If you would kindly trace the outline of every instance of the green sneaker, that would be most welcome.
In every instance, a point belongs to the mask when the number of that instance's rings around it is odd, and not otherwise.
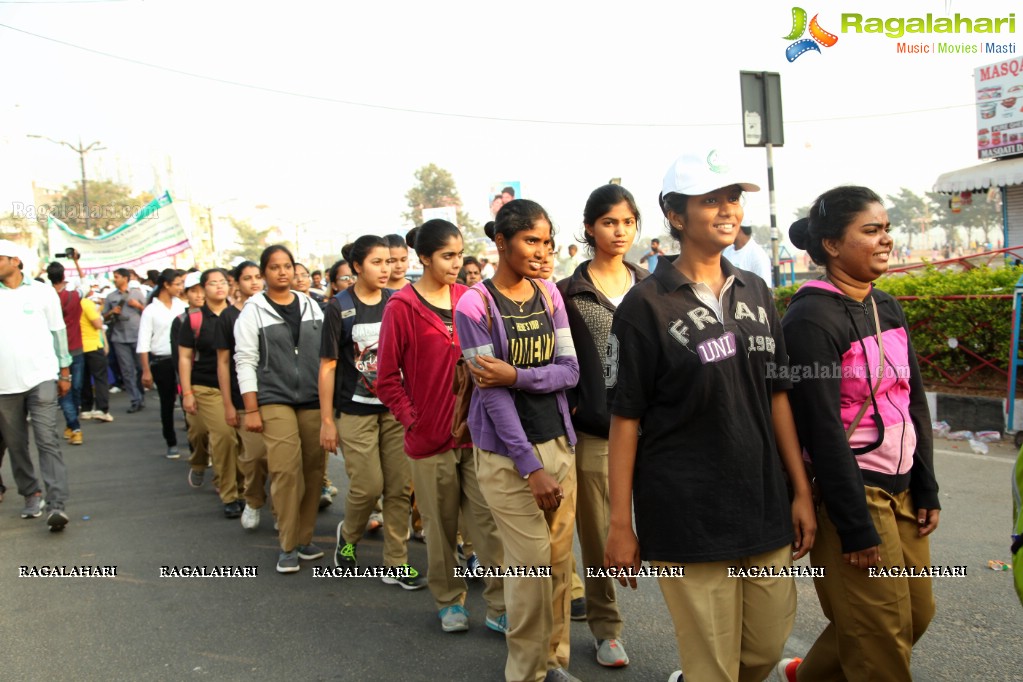
[[[425,587],[425,583],[421,579],[418,572],[407,563],[400,566],[390,568],[399,569],[405,569],[401,575],[382,577],[382,582],[386,584],[392,584],[397,585],[406,590],[417,590]]]
[[[336,532],[337,542],[334,557],[335,566],[353,568],[358,566],[356,548],[354,544],[344,541],[342,534],[342,522],[339,521]]]

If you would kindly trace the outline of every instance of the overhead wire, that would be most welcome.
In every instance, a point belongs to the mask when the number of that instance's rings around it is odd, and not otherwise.
[[[739,122],[678,123],[586,121],[511,117],[411,108],[345,99],[278,88],[198,73],[115,54],[73,43],[6,24],[0,23],[1,28],[66,47],[123,62],[199,80],[266,93],[342,105],[418,115],[498,122],[569,126],[657,128],[696,128],[741,126]],[[975,102],[911,110],[807,119],[787,119],[786,124],[799,124],[885,118],[973,107]],[[118,0],[59,0],[70,2],[122,1]],[[0,0],[1,4],[12,0]]]

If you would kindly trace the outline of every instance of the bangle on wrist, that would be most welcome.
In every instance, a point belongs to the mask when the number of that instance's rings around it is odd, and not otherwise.
[[[186,391],[182,393],[183,398],[185,396],[187,396],[194,395],[193,391]]]

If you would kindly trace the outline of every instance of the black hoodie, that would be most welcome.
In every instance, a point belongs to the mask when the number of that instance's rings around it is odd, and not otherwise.
[[[567,392],[574,428],[578,431],[606,439],[609,434],[610,418],[607,406],[608,371],[606,354],[607,340],[616,306],[594,286],[588,272],[589,259],[579,265],[571,276],[558,282],[558,287],[566,304],[566,309],[580,367],[580,377],[577,386]],[[637,283],[647,277],[649,273],[625,261],[626,266],[632,273]]]

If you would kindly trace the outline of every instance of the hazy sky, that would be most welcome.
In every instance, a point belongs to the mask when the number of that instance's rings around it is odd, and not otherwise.
[[[578,1],[309,3],[131,0],[122,2],[0,3],[0,23],[44,38],[0,27],[0,213],[13,201],[31,201],[30,182],[56,187],[79,179],[75,153],[25,135],[102,142],[106,149],[89,157],[89,177],[118,177],[141,189],[153,189],[155,166],[166,183],[168,159],[173,167],[172,193],[243,215],[259,203],[284,225],[316,220],[305,228],[342,239],[362,233],[405,231],[401,214],[416,168],[432,162],[452,171],[467,211],[479,221],[487,220],[487,192],[492,183],[518,179],[525,195],[547,207],[561,235],[577,231],[588,192],[615,176],[634,192],[645,217],[644,238],[663,231],[656,198],[665,169],[688,146],[717,138],[739,148],[755,182],[767,187],[764,149],[741,150],[739,70],[774,71],[781,73],[786,141],[774,154],[780,226],[787,228],[795,209],[837,183],[859,183],[885,193],[929,190],[939,173],[977,163],[973,68],[1012,56],[983,54],[896,54],[897,40],[874,34],[840,33],[842,11],[870,17],[939,16],[1004,17],[1021,6],[1009,1],[894,0],[799,3],[840,39],[835,46],[786,62],[792,3],[725,0],[711,3]],[[1017,34],[907,37],[903,39],[979,43],[986,36],[1004,44],[1017,41]],[[747,220],[768,223],[767,191],[748,197]],[[114,58],[60,44],[68,43],[123,58]],[[236,86],[163,69],[252,86]]]

